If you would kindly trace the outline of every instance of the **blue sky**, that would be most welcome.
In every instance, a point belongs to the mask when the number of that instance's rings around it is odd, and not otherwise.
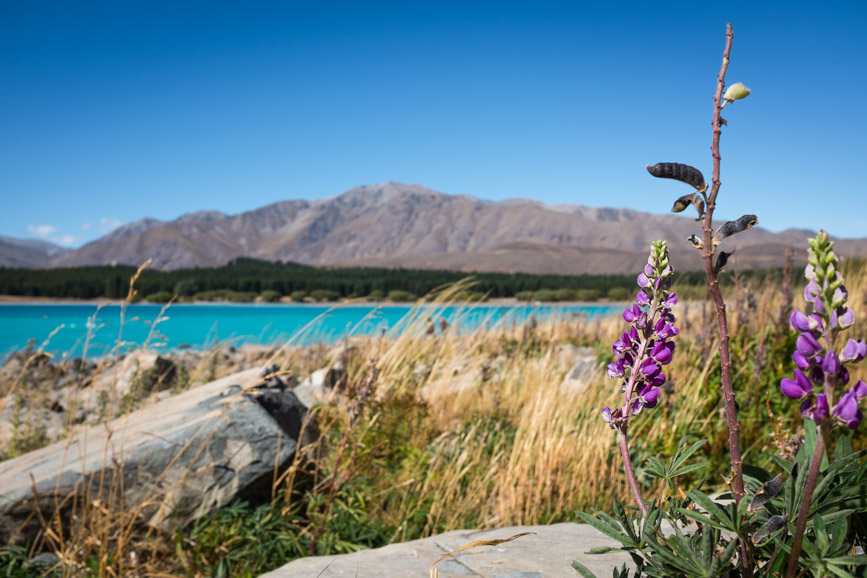
[[[283,199],[330,197],[358,185],[392,181],[416,183],[450,194],[468,194],[492,200],[523,196],[547,202],[622,207],[663,214],[687,187],[650,178],[643,166],[666,160],[693,164],[710,177],[710,117],[726,22],[734,23],[735,37],[728,81],[745,83],[753,94],[724,111],[729,124],[722,139],[723,172],[718,214],[724,218],[755,212],[767,229],[822,228],[842,237],[867,237],[864,170],[867,165],[867,122],[863,111],[867,90],[867,3],[729,2],[424,2],[56,2],[4,0],[0,5],[0,184],[0,235],[48,238],[74,247],[126,222],[149,216],[164,220],[207,208],[235,214]]]

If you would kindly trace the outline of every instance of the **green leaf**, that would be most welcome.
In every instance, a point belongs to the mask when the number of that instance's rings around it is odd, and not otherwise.
[[[572,566],[579,574],[585,578],[596,578],[596,576],[588,569],[577,561],[573,561]]]
[[[675,473],[680,467],[694,452],[707,443],[707,440],[700,440],[694,443],[686,450],[682,452],[680,451],[687,439],[686,437],[681,440],[678,450],[672,459],[669,470],[672,477],[676,476],[681,474]]]
[[[612,525],[583,512],[578,512],[579,517],[586,523],[590,525],[607,536],[627,546],[635,547],[637,545],[628,536]]]
[[[732,521],[726,511],[713,501],[710,497],[703,493],[698,491],[691,491],[686,494],[693,499],[697,505],[701,506],[708,514],[711,518],[718,521],[718,524],[723,524],[723,528],[735,531],[735,529],[732,525]]]
[[[658,478],[667,479],[668,477],[666,473],[665,468],[661,461],[657,457],[651,456],[646,460],[645,465],[645,471],[649,474],[653,476]]]
[[[600,554],[614,553],[618,553],[622,552],[622,549],[612,547],[605,546],[601,547],[594,548],[584,553],[593,555]]]
[[[850,442],[846,436],[840,436],[836,445],[835,450],[835,463],[848,455],[852,454],[854,450]]]

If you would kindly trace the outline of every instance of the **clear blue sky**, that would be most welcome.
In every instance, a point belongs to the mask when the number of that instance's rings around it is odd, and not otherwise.
[[[622,207],[663,214],[687,187],[650,178],[643,166],[666,160],[693,164],[710,176],[710,117],[727,20],[734,24],[735,39],[728,81],[746,83],[753,95],[724,111],[729,124],[723,135],[723,183],[718,210],[722,218],[757,212],[762,225],[776,232],[790,227],[823,228],[842,237],[867,237],[867,119],[867,2],[591,2],[362,2],[185,2],[165,1],[57,2],[2,0],[0,12],[0,235],[50,238],[76,247],[118,224],[148,216],[168,220],[190,211],[215,209],[234,214],[283,199],[329,197],[358,185],[394,181],[420,184],[447,193],[473,195],[493,200],[522,196],[547,202]]]

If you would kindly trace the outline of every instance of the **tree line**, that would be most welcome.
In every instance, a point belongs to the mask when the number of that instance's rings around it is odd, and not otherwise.
[[[224,266],[170,270],[144,270],[136,282],[136,289],[140,297],[159,294],[207,300],[231,300],[231,294],[259,296],[266,292],[271,297],[319,293],[333,299],[388,295],[396,291],[421,297],[437,289],[473,277],[472,292],[493,298],[510,297],[528,298],[541,291],[554,296],[582,296],[586,299],[604,297],[631,298],[636,290],[635,275],[547,275],[516,273],[472,273],[438,270],[363,268],[322,268],[287,262],[272,262],[240,257]],[[101,298],[118,299],[126,297],[135,268],[130,266],[86,266],[70,268],[34,269],[0,268],[0,294],[14,296],[87,299]],[[698,289],[704,285],[703,272],[682,272],[677,274],[677,284]]]

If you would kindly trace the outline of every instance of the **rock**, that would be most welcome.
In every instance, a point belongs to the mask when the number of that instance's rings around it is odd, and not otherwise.
[[[42,527],[33,514],[37,500],[44,520],[57,514],[67,529],[77,504],[79,508],[86,490],[90,503],[97,499],[103,507],[124,512],[137,511],[139,523],[167,529],[177,525],[181,526],[239,498],[255,501],[269,498],[275,469],[287,467],[297,446],[296,438],[305,409],[290,390],[248,389],[261,385],[261,368],[256,368],[201,386],[114,420],[106,426],[80,427],[67,439],[0,464],[0,543],[28,543]]]
[[[569,357],[561,354],[561,362],[567,359],[571,360],[571,366],[560,385],[561,392],[565,394],[578,394],[585,390],[589,384],[593,382],[595,373],[600,370],[601,366],[597,359],[596,354],[593,348],[585,347],[583,348],[573,348]]]
[[[429,576],[429,566],[443,555],[473,541],[503,539],[525,532],[535,532],[497,546],[485,546],[468,549],[436,564],[440,578],[467,576],[499,578],[574,578],[579,575],[571,566],[572,560],[577,560],[598,576],[611,576],[612,570],[625,564],[634,567],[628,555],[624,553],[593,555],[584,554],[590,549],[605,546],[615,547],[620,545],[586,524],[562,523],[546,526],[511,527],[487,530],[458,530],[419,540],[341,555],[302,558],[264,575],[260,578],[379,578],[385,576]]]

